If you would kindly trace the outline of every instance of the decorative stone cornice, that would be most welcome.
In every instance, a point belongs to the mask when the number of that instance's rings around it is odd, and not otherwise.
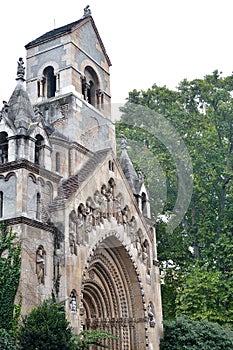
[[[0,174],[5,173],[9,171],[12,171],[21,169],[25,169],[37,175],[39,175],[47,179],[56,183],[59,183],[61,176],[54,173],[50,171],[40,167],[33,163],[25,159],[21,159],[19,160],[5,163],[0,165]]]
[[[43,223],[39,221],[25,217],[26,216],[19,216],[17,217],[6,219],[0,220],[0,223],[4,223],[8,226],[11,226],[21,224],[25,224],[29,226],[45,230],[51,232],[55,231],[53,226],[46,223]]]

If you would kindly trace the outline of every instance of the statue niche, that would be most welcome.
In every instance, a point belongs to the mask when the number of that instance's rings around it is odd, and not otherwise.
[[[85,208],[83,204],[82,203],[78,206],[77,215],[77,227],[76,242],[78,245],[83,244],[84,244],[85,238],[84,240],[85,230],[85,226],[84,228],[85,220]]]
[[[76,313],[77,311],[77,294],[76,290],[73,289],[70,294],[70,300],[69,305],[70,303],[70,309],[71,313]]]
[[[45,259],[46,253],[43,246],[41,245],[40,245],[37,250],[36,253],[36,272],[39,284],[44,284],[45,282]]]
[[[150,248],[149,243],[147,239],[145,239],[142,244],[142,259],[147,268],[147,274],[150,275],[151,264],[150,261]]]
[[[70,251],[73,256],[73,254],[77,255],[76,237],[77,231],[77,216],[75,211],[73,210],[72,210],[69,216],[69,241]]]

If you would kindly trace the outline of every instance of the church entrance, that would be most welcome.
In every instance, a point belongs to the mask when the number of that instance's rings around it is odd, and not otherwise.
[[[119,240],[114,236],[110,236],[102,241],[102,242],[95,250],[88,263],[83,282],[83,313],[82,320],[84,329],[101,329],[118,337],[117,340],[106,340],[105,344],[109,346],[113,350],[145,350],[146,346],[146,333],[145,312],[142,293],[134,264],[131,260],[129,254]]]

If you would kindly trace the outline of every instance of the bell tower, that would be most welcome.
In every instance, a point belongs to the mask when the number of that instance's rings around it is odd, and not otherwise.
[[[115,131],[111,113],[110,76],[109,71],[111,64],[91,14],[88,5],[81,19],[46,33],[26,45],[26,69],[21,57],[18,62],[17,84],[8,102],[4,101],[0,116],[0,219],[15,231],[21,245],[21,274],[16,300],[22,296],[22,314],[27,314],[33,306],[38,305],[53,292],[58,301],[65,301],[66,314],[75,333],[88,329],[102,329],[115,335],[117,339],[105,340],[104,345],[109,345],[112,350],[124,349],[131,350],[159,350],[159,342],[162,335],[162,312],[159,265],[156,246],[156,227],[150,216],[149,198],[142,174],[136,173],[127,151],[127,141],[122,133],[121,138],[121,155],[118,161],[115,150]]]
[[[111,63],[97,29],[88,6],[87,6],[81,19],[59,28],[50,31],[27,44],[25,47],[27,51],[27,89],[30,100],[40,110],[47,122],[74,141],[93,151],[110,147],[115,149],[115,143],[114,128],[111,117],[110,75],[109,70]]]

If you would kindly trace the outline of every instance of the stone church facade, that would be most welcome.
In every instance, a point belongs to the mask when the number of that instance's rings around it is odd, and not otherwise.
[[[108,341],[111,349],[132,350],[159,349],[159,340],[162,334],[162,319],[159,271],[156,247],[155,225],[150,216],[150,208],[147,191],[142,178],[135,171],[127,153],[127,144],[123,134],[121,138],[121,157],[117,160],[114,124],[111,114],[110,76],[109,69],[111,64],[88,6],[82,18],[74,22],[46,33],[26,45],[26,69],[22,57],[18,62],[16,86],[8,102],[4,101],[0,120],[0,218],[16,231],[22,247],[21,277],[17,297],[22,296],[22,312],[26,313],[54,292],[58,301],[65,301],[68,319],[77,333],[84,329],[103,329],[117,336],[118,340]]]

